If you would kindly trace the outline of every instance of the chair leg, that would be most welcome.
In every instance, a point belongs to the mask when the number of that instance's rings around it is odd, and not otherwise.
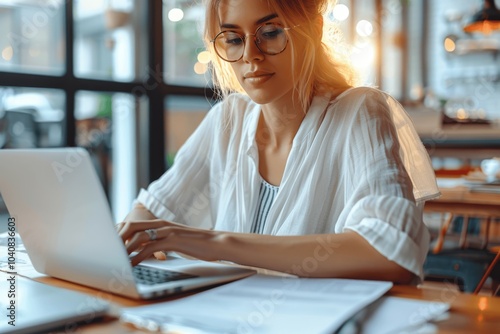
[[[492,217],[490,216],[488,216],[486,222],[484,239],[482,245],[482,249],[486,249],[489,242],[489,236],[491,220]]]
[[[477,286],[475,290],[474,289],[474,294],[478,294],[485,282],[489,276],[491,272],[497,263],[500,259],[500,251],[498,251],[495,257],[486,270],[480,281]]]
[[[459,244],[460,248],[463,249],[466,247],[466,242],[468,230],[469,221],[469,217],[468,215],[464,215],[463,218],[462,227]]]
[[[439,253],[442,249],[444,242],[445,236],[447,232],[450,225],[454,218],[454,214],[450,214],[450,215],[441,228],[439,232],[438,240],[437,241],[435,246],[433,250],[434,255],[435,254]]]
[[[495,296],[500,296],[500,281],[496,280],[492,280],[492,295]]]

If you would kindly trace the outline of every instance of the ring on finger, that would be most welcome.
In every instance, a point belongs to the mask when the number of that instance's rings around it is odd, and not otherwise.
[[[155,229],[149,229],[145,230],[145,233],[149,236],[149,240],[152,241],[156,240],[157,236],[157,230]]]

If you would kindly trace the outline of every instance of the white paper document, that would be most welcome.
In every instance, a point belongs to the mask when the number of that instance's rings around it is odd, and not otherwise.
[[[450,307],[448,303],[433,301],[418,300],[388,296],[382,298],[369,307],[363,317],[356,320],[360,322],[360,328],[363,328],[357,333],[370,334],[374,333],[381,334],[397,334],[434,333],[432,325],[427,323],[436,319],[446,313]]]
[[[371,303],[379,298],[392,287],[392,282],[339,279],[303,278],[255,275],[250,277],[177,300],[139,307],[122,309],[121,321],[130,323],[140,328],[163,332],[176,331],[195,333],[236,333],[240,334],[255,333],[311,333],[333,333],[347,320]]]

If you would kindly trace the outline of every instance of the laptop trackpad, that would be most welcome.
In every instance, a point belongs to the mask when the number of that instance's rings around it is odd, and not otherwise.
[[[163,261],[154,259],[149,259],[141,262],[140,264],[145,266],[181,272],[197,276],[212,276],[235,275],[243,273],[250,273],[255,271],[248,269],[221,263],[204,261],[173,257],[169,257],[168,259]]]

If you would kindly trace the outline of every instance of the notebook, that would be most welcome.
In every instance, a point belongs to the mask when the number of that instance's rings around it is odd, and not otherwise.
[[[117,232],[113,221],[107,199],[87,151],[81,148],[59,148],[57,149],[0,149],[0,191],[10,215],[15,221],[17,231],[20,235],[34,268],[39,272],[55,277],[135,299],[148,299],[220,284],[243,278],[255,274],[254,270],[225,264],[180,258],[162,261],[160,274],[143,273],[146,269],[156,270],[154,261],[132,268],[124,245]],[[136,278],[133,269],[140,269],[142,278]],[[144,283],[144,280],[153,275],[156,282]]]
[[[40,333],[57,327],[69,332],[76,332],[79,325],[94,321],[105,315],[109,308],[109,303],[91,296],[61,288],[47,285],[20,276],[0,271],[0,306],[1,310],[0,333],[20,334],[25,333]]]

